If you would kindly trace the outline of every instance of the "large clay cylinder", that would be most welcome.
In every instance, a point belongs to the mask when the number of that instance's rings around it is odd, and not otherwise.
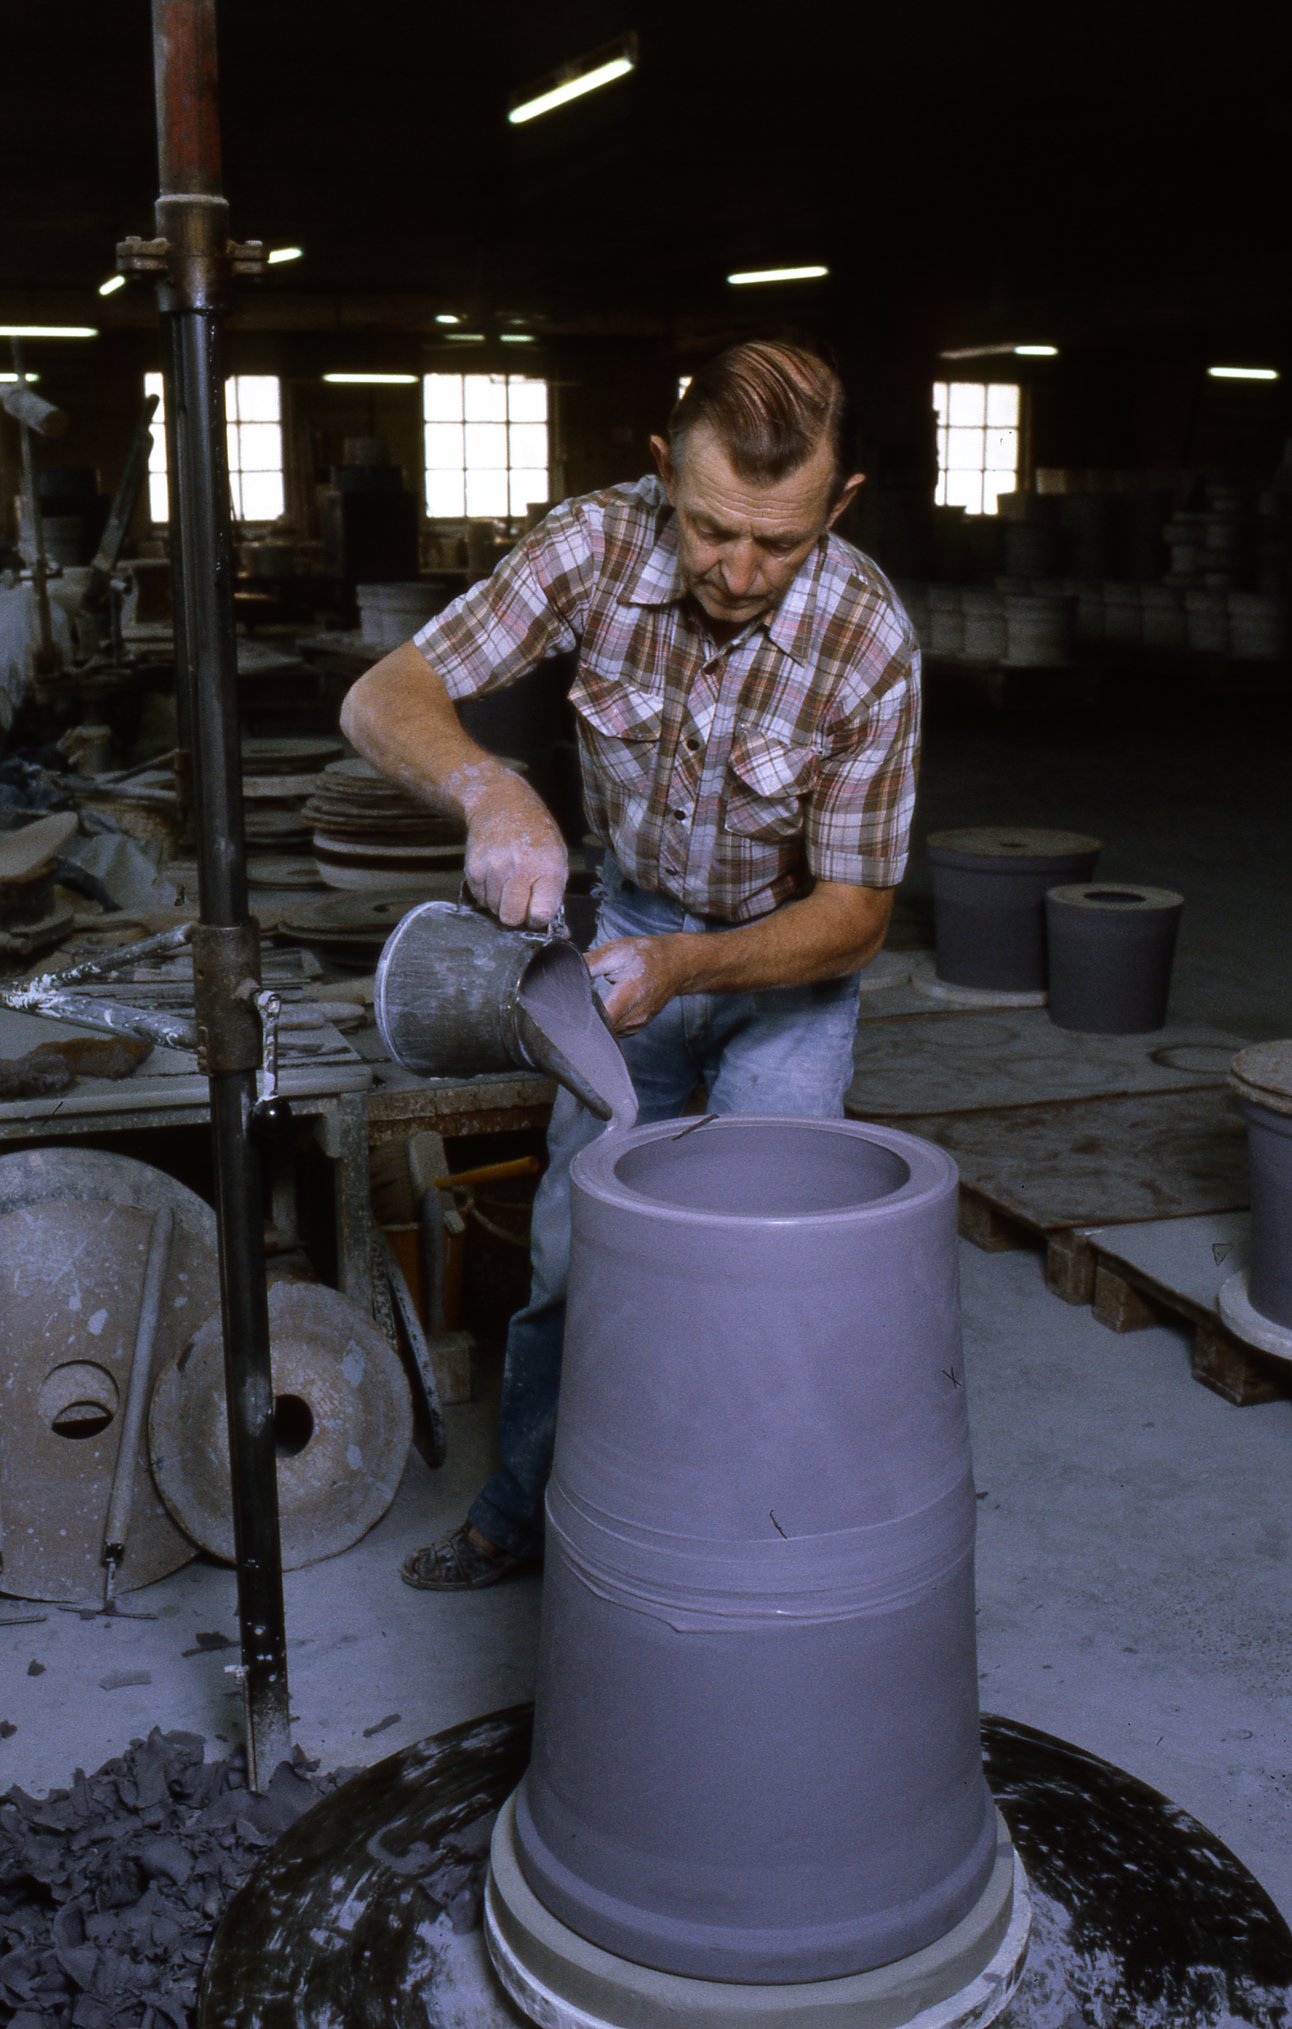
[[[1023,827],[980,826],[932,833],[927,842],[932,875],[937,976],[945,981],[978,989],[1036,993],[1046,989],[1045,893],[1055,882],[1089,879],[1102,843],[1082,834]]]
[[[1251,1045],[1235,1056],[1230,1078],[1240,1095],[1247,1128],[1251,1203],[1250,1254],[1247,1293],[1255,1312],[1284,1331],[1292,1333],[1292,1041],[1282,1040]]]
[[[992,1871],[997,1821],[980,1769],[972,1571],[974,1505],[958,1312],[955,1166],[941,1150],[893,1129],[841,1121],[729,1116],[698,1124],[673,1121],[601,1138],[575,1159],[572,1267],[556,1459],[547,1502],[547,1556],[533,1760],[516,1799],[517,1852],[530,1889],[566,1927],[623,1959],[694,1978],[760,1983],[815,1981],[861,1972],[924,1948],[967,1915]]]
[[[1143,1034],[1166,1025],[1171,977],[1184,897],[1174,891],[1138,885],[1075,883],[1050,888],[1045,899],[1049,986],[1048,1013],[1055,1024],[1068,1030],[1102,1034]]]

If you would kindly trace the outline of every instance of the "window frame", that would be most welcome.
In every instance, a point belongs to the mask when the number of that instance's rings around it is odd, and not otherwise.
[[[932,387],[937,471],[934,495],[934,506],[960,508],[969,516],[999,518],[999,500],[1026,489],[1030,439],[1029,388],[1022,379],[1000,380],[966,375],[935,380]],[[987,505],[989,476],[1004,477],[1008,469],[1004,464],[989,462],[989,439],[1003,435],[1013,437],[1013,487],[997,486]],[[954,421],[955,396],[976,389],[983,390],[981,422]],[[975,473],[979,479],[977,503],[948,500],[953,475]],[[952,462],[953,435],[966,439],[975,435],[979,438],[979,462],[975,465]],[[1010,393],[1015,397],[1013,422],[991,419],[992,394]],[[945,397],[939,407],[940,393]]]
[[[286,465],[283,414],[283,381],[280,375],[227,375],[225,381],[226,428],[226,454],[228,466],[231,520],[241,527],[271,524],[286,513]],[[165,429],[165,378],[160,372],[145,372],[145,394],[158,394],[158,407],[154,416],[148,468],[149,515],[153,527],[168,528],[171,521],[167,441]],[[241,511],[245,477],[273,474],[277,477],[281,501],[273,514],[246,514]],[[250,466],[243,463],[243,431],[249,428],[273,428],[277,431],[278,465]],[[247,382],[273,382],[275,389],[274,403],[278,414],[272,418],[241,414]],[[166,498],[166,513],[160,517],[156,511],[159,482]]]
[[[422,512],[430,522],[501,521],[510,525],[525,519],[533,507],[549,500],[552,474],[552,386],[546,376],[505,371],[447,372],[423,373],[421,398],[423,467]],[[480,482],[502,476],[506,504],[499,509],[471,505],[472,475]],[[513,457],[513,432],[540,428],[544,431],[542,464]],[[502,431],[502,464],[471,457],[470,432],[475,431],[477,447],[481,447],[483,431]],[[434,475],[461,475],[460,505],[434,504],[432,492]],[[542,389],[542,415],[512,414],[512,394],[516,388]],[[458,432],[458,461],[433,461],[431,431],[441,432],[440,443],[447,449],[450,433]],[[468,413],[473,404],[487,409],[480,383],[502,391],[501,414]],[[543,490],[528,499],[518,499],[514,483],[520,474],[541,475]],[[449,383],[458,383],[457,414],[449,390]],[[444,400],[433,403],[433,388],[438,384]]]

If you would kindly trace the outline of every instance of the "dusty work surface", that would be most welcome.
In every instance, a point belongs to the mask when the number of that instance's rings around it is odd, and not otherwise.
[[[1093,1098],[1041,1105],[1018,1104],[975,1111],[914,1113],[896,1116],[913,1132],[939,1143],[956,1159],[965,1189],[1039,1235],[1066,1226],[1089,1226],[1240,1209],[1249,1201],[1245,1131],[1236,1099],[1222,1087]]]
[[[1232,1058],[1245,1039],[1205,1025],[1171,1027],[1143,1035],[1113,1036],[1076,1033],[1057,1027],[1041,1009],[932,1013],[926,1000],[926,1019],[881,1019],[880,1004],[890,996],[879,993],[867,1007],[869,1019],[859,1025],[854,1057],[855,1076],[844,1100],[850,1116],[864,1118],[1030,1105],[1065,1100],[1224,1085]]]

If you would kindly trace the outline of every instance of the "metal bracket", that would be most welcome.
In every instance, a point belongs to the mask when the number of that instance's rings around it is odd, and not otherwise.
[[[125,276],[159,279],[174,300],[162,307],[179,310],[215,308],[226,300],[233,278],[261,278],[268,267],[264,242],[229,240],[225,231],[228,209],[225,199],[205,194],[171,193],[159,198],[156,209],[159,236],[150,239],[129,235],[117,247],[117,271]]]
[[[262,1062],[263,1035],[255,997],[260,991],[259,925],[252,920],[232,927],[195,923],[192,938],[199,1067],[208,1075],[259,1069]]]

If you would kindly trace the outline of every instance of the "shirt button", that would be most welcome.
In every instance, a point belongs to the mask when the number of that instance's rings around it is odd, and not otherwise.
[[[681,822],[686,822],[688,814],[684,809],[674,809],[671,814],[676,821]]]
[[[687,751],[694,753],[699,749],[701,743],[698,738],[690,737],[686,739],[685,744]]]

